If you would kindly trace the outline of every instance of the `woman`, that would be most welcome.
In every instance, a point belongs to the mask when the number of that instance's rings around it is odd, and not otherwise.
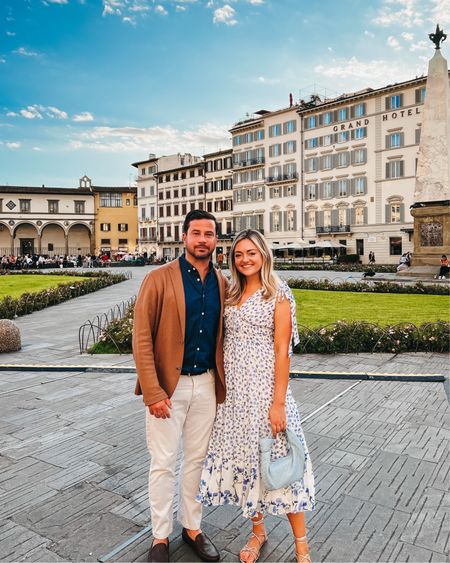
[[[224,361],[227,391],[226,402],[219,405],[204,466],[197,500],[207,505],[237,504],[243,509],[243,516],[252,519],[253,531],[247,543],[240,552],[240,560],[245,563],[254,563],[259,558],[260,550],[267,539],[263,519],[265,514],[279,515],[287,514],[293,531],[297,561],[301,563],[310,563],[303,511],[314,509],[314,482],[311,464],[300,423],[300,416],[288,384],[292,343],[298,343],[294,298],[288,286],[274,275],[272,254],[263,236],[258,231],[248,230],[238,234],[230,251],[232,281],[228,293],[224,315],[225,328]],[[303,443],[305,451],[305,471],[302,479],[282,489],[267,491],[261,482],[259,441],[271,434],[276,438],[272,453],[272,460],[287,454],[286,427],[293,431]]]

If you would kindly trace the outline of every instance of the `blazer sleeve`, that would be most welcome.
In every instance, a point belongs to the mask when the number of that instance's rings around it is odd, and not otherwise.
[[[147,275],[142,284],[135,304],[134,313],[133,336],[133,354],[140,386],[142,391],[144,402],[147,406],[163,400],[168,397],[167,393],[162,388],[159,383],[154,358],[154,349],[153,334],[157,326],[159,293],[152,275]]]

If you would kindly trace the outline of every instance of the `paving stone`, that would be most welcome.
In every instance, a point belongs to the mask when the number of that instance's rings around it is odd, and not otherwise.
[[[444,456],[442,460],[437,464],[434,470],[427,485],[433,488],[449,492],[450,490],[450,461],[449,456]]]
[[[44,502],[48,502],[50,498],[57,494],[56,491],[40,483],[38,483],[12,489],[0,494],[0,519],[8,518],[25,509],[32,509],[34,506]]]
[[[58,473],[59,469],[54,466],[30,457],[26,457],[13,464],[7,469],[0,470],[0,485],[4,491],[8,491],[16,489],[35,483],[43,483],[47,484],[46,479]]]
[[[32,531],[9,520],[2,520],[0,523],[0,556],[2,561],[20,560],[29,554],[34,552],[37,548],[41,548],[50,543],[48,539],[40,536]]]
[[[407,526],[403,532],[400,539],[405,542],[427,549],[441,553],[443,555],[448,553],[450,542],[450,521],[449,517],[450,501],[450,494],[431,488],[427,488],[424,492],[415,507]]]
[[[436,552],[403,542],[398,542],[392,552],[389,560],[392,561],[404,562],[437,563],[448,563],[448,556]]]
[[[419,460],[410,457],[397,455],[388,452],[380,451],[365,468],[363,472],[358,473],[346,487],[346,494],[356,498],[410,513],[414,511],[417,502],[425,488],[428,479],[434,468],[434,463]]]
[[[434,462],[438,462],[448,450],[448,438],[449,434],[447,430],[432,426],[414,425],[407,425],[394,433],[388,442],[384,446],[384,450],[389,452],[401,454],[407,454],[408,456]]]

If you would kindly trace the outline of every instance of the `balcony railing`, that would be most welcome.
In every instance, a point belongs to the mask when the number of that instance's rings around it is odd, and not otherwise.
[[[277,176],[267,176],[265,180],[266,184],[288,181],[296,180],[298,179],[298,175],[297,171],[292,173],[279,175]]]
[[[157,242],[157,240],[156,235],[155,237],[151,237],[141,238],[139,239],[139,243],[153,243]]]
[[[329,233],[340,233],[351,232],[351,228],[350,225],[333,225],[329,226],[321,226],[316,227],[316,233],[318,234]]]
[[[255,158],[242,161],[238,161],[233,164],[234,168],[241,168],[253,166],[263,164],[265,163],[265,157],[257,157],[259,158]]]

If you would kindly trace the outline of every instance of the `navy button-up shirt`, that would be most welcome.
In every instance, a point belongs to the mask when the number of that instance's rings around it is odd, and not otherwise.
[[[187,261],[184,253],[179,259],[184,288],[186,311],[184,355],[183,360],[182,372],[187,372],[193,374],[200,374],[215,366],[216,337],[220,315],[220,296],[217,277],[211,261],[209,265],[209,270],[203,283],[198,270]]]

